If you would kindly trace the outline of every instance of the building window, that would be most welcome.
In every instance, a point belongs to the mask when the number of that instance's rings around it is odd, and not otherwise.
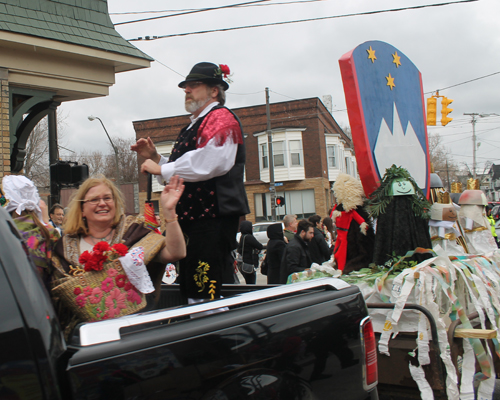
[[[268,147],[267,143],[260,145],[261,155],[261,159],[262,167],[263,169],[268,168]]]
[[[345,157],[346,174],[349,174],[350,176],[350,171],[351,167],[350,163],[350,159],[349,157]]]
[[[327,151],[328,167],[331,168],[335,168],[337,167],[336,162],[336,146],[334,145],[328,145],[327,147]]]
[[[284,146],[285,142],[283,141],[277,141],[272,143],[273,147],[274,161],[274,167],[284,167],[285,165],[285,157]]]
[[[301,141],[297,140],[291,140],[290,142],[289,140],[290,160],[291,166],[300,166],[302,165],[301,160],[301,151],[300,147],[301,145]]]
[[[289,191],[277,191],[275,196],[283,196],[285,199],[285,206],[275,208],[277,219],[280,220],[287,214],[296,214],[298,219],[307,218],[315,214],[315,203],[314,190],[310,189],[309,190]],[[256,222],[263,221],[268,221],[272,220],[272,213],[271,208],[270,193],[254,193],[255,215]]]

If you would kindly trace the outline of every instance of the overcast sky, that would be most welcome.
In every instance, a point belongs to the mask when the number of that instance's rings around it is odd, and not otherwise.
[[[500,114],[500,31],[498,27],[500,4],[499,0],[483,0],[456,4],[377,14],[352,16],[315,21],[167,38],[149,41],[135,41],[131,43],[159,62],[152,62],[152,68],[118,74],[108,97],[64,103],[59,112],[66,116],[64,147],[78,151],[108,148],[108,141],[98,121],[91,122],[86,118],[91,114],[101,118],[111,136],[135,137],[132,121],[166,117],[186,114],[183,105],[183,91],[176,86],[197,62],[204,61],[229,65],[233,81],[228,91],[227,107],[233,108],[265,104],[265,88],[269,86],[271,103],[303,98],[332,96],[334,117],[342,127],[349,124],[338,61],[341,56],[366,41],[379,40],[391,44],[413,61],[422,74],[425,97],[439,89],[441,94],[453,99],[452,122],[445,127],[430,127],[429,132],[439,134],[457,162],[465,162],[472,170],[472,119],[463,113]],[[261,24],[352,14],[444,3],[446,0],[360,0],[356,1],[326,0],[318,1],[273,0],[260,2],[261,6],[231,8],[116,26],[117,31],[126,39],[149,36],[158,36]],[[225,6],[245,1],[209,0],[107,0],[113,23],[169,14],[173,11]],[[478,117],[476,132],[479,145],[477,152],[477,172],[481,173],[487,160],[500,164],[500,116]],[[168,11],[164,13],[118,15],[114,13],[153,11]],[[468,83],[464,83],[490,74],[494,75]]]

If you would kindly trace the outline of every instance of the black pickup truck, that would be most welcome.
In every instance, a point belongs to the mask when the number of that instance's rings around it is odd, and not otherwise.
[[[49,296],[28,257],[14,224],[5,211],[0,209],[0,399],[88,399],[172,399],[229,400],[252,399],[377,399],[377,365],[375,340],[366,306],[358,288],[336,279],[326,279],[266,288],[241,285],[228,285],[221,300],[189,306],[180,306],[177,285],[163,287],[160,310],[100,322],[81,324],[67,343],[63,338],[57,317]]]

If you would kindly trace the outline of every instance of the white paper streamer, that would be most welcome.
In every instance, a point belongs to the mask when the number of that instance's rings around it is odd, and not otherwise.
[[[489,347],[487,347],[488,355],[491,367],[491,377],[488,379],[483,381],[479,384],[477,396],[477,400],[492,400],[496,380],[496,376],[494,368],[494,364],[492,361],[491,353],[490,352]]]
[[[463,341],[464,354],[463,357],[461,378],[460,393],[460,400],[474,400],[475,398],[473,380],[474,382],[475,366],[475,358],[474,351],[468,339],[464,338]]]
[[[421,398],[424,400],[433,400],[434,398],[432,389],[429,384],[425,378],[425,374],[421,366],[416,367],[409,363],[409,369],[412,376],[415,381],[416,382],[421,393]]]

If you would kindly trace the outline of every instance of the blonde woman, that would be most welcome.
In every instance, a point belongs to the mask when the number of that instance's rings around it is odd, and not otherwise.
[[[184,189],[183,181],[175,175],[165,187],[161,195],[161,206],[165,223],[165,238],[144,226],[144,219],[124,215],[124,201],[121,193],[113,182],[103,176],[88,178],[80,187],[72,199],[69,208],[62,238],[57,244],[53,258],[55,268],[53,282],[54,287],[68,277],[71,269],[81,264],[80,259],[81,254],[87,251],[91,252],[97,243],[106,242],[111,246],[122,242],[129,248],[149,235],[146,244],[141,245],[144,249],[144,260],[148,272],[155,289],[154,293],[147,298],[148,309],[152,309],[159,298],[159,291],[165,264],[185,257],[186,253],[185,241],[175,213],[175,207]],[[71,329],[77,321],[62,306],[59,315],[62,324]]]

